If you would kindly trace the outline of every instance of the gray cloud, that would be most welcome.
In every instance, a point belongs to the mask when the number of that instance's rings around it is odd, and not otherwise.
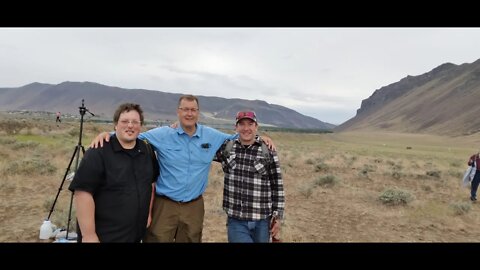
[[[171,92],[230,98],[258,99],[292,108],[302,113],[330,123],[339,124],[354,116],[363,99],[367,98],[377,89],[395,82],[408,75],[420,75],[448,61],[455,64],[470,63],[479,58],[480,28],[0,28],[0,87],[12,87],[21,86],[35,81],[55,84],[65,81],[89,81],[126,88],[158,90]]]

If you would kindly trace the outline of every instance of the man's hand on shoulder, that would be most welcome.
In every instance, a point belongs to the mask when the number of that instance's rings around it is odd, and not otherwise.
[[[263,140],[270,150],[275,151],[276,151],[276,149],[275,144],[274,144],[272,139],[270,137],[263,135],[259,137],[261,138],[259,139]]]
[[[94,148],[103,147],[103,144],[104,140],[109,143],[110,133],[106,132],[102,132],[95,138],[92,141],[90,145],[90,148]]]

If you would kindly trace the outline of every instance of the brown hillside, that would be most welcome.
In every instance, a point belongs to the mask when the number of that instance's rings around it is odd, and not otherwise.
[[[81,100],[85,99],[85,106],[99,118],[110,120],[118,104],[125,102],[134,102],[142,105],[147,120],[163,121],[176,119],[176,107],[181,94],[139,89],[128,89],[113,87],[91,82],[64,82],[57,85],[35,83],[15,88],[0,88],[0,111],[24,110],[32,111],[55,112],[59,111],[65,114],[78,115],[78,108],[81,104]],[[236,112],[240,110],[249,109],[256,111],[259,117],[259,123],[284,128],[317,129],[333,129],[333,125],[305,115],[291,109],[259,100],[232,99],[204,96],[199,96],[201,121],[210,124],[227,124],[231,126]]]
[[[480,110],[476,103],[480,100],[480,59],[471,64],[456,65],[448,63],[440,66],[427,73],[417,76],[408,76],[400,81],[376,90],[368,99],[362,101],[361,107],[357,112],[356,116],[336,128],[335,131],[369,130],[379,130],[414,133],[427,133],[441,135],[467,135],[480,131],[480,120],[478,116]]]

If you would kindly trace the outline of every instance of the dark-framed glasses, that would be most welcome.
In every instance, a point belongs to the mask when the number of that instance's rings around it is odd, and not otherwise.
[[[189,111],[193,113],[196,113],[200,110],[197,108],[192,108],[181,107],[177,108],[179,109],[185,113],[188,113]]]
[[[121,120],[118,122],[125,126],[129,124],[132,124],[133,126],[137,126],[141,124],[141,122],[137,120]]]

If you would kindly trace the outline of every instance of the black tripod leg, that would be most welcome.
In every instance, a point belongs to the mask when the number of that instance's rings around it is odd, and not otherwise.
[[[51,214],[53,213],[54,209],[56,203],[63,186],[63,185],[70,170],[71,165],[76,155],[78,150],[78,146],[76,146],[74,151],[67,168],[65,174],[59,187],[56,196],[49,213],[47,220],[50,220]]]
[[[71,220],[71,216],[73,200],[74,192],[71,192],[70,202],[69,209],[68,219],[67,223],[66,240],[69,240],[68,236],[69,232],[69,227]],[[77,171],[80,158],[80,152],[79,148],[81,148],[82,152],[82,156],[83,155],[85,154],[85,150],[83,146],[81,145],[77,145],[75,152],[77,155],[75,165],[75,172]]]
[[[69,240],[68,236],[69,232],[69,227],[71,219],[72,206],[74,193],[75,192],[71,192],[70,201],[69,211],[68,218],[67,227],[66,236],[66,240]]]

